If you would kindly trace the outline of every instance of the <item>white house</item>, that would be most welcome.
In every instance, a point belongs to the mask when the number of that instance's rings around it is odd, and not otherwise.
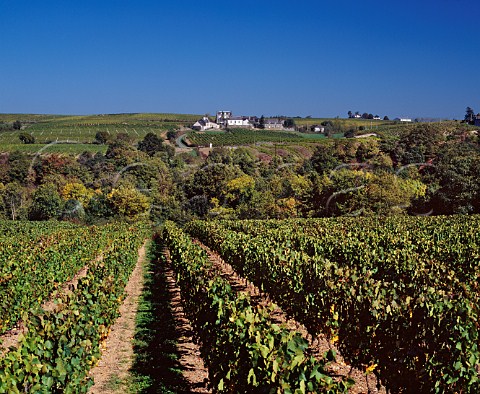
[[[252,128],[253,124],[250,122],[248,118],[244,117],[237,116],[233,116],[226,119],[226,125],[227,127],[238,128]]]
[[[395,118],[394,121],[405,122],[412,122],[412,119],[408,118]]]
[[[209,118],[206,116],[196,122],[192,127],[194,130],[203,131],[210,129],[219,129],[220,127],[217,123],[211,122]]]

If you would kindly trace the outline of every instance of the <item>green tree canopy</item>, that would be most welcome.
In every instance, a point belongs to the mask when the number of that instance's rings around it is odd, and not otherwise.
[[[34,144],[35,142],[35,138],[33,135],[26,133],[22,133],[19,135],[19,139],[22,143],[27,144]]]
[[[42,184],[34,193],[32,203],[29,210],[29,220],[46,220],[58,218],[61,212],[62,205],[62,201],[55,185],[49,184]]]

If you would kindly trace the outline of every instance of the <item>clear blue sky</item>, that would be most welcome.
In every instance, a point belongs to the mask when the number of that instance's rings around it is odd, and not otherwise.
[[[133,112],[213,113],[218,109],[231,110],[237,114],[345,117],[348,110],[372,113],[382,116],[422,116],[463,118],[466,105],[480,112],[480,8],[477,0],[406,0],[400,1],[354,0],[273,0],[215,1],[211,0],[129,1],[117,0],[45,1],[0,0],[0,113],[42,113],[81,114]]]

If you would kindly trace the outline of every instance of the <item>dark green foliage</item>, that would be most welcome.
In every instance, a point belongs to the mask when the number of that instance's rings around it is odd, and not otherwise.
[[[320,174],[330,171],[337,167],[341,163],[335,155],[335,148],[331,145],[322,144],[324,145],[318,145],[310,161],[311,165],[314,170]]]
[[[264,115],[262,115],[259,120],[259,127],[260,129],[264,129],[265,127],[265,119]]]
[[[144,139],[138,143],[138,149],[146,153],[150,156],[152,156],[156,153],[165,150],[164,144],[162,139],[159,138],[156,134],[152,133],[147,133],[149,134],[145,135]]]
[[[474,124],[475,113],[473,109],[471,107],[467,107],[464,119],[467,123],[472,124]]]
[[[177,132],[173,130],[169,130],[166,135],[168,140],[173,141],[177,136]]]
[[[352,138],[354,137],[356,132],[355,128],[352,128],[348,130],[344,133],[344,137],[348,138]]]
[[[445,141],[445,135],[442,129],[436,125],[428,124],[419,124],[403,133],[394,150],[393,155],[395,161],[401,164],[422,163],[433,158],[442,142]]]
[[[29,220],[46,220],[58,218],[60,215],[63,204],[56,187],[51,184],[44,184],[37,189],[34,194],[32,204],[29,210]]]
[[[284,127],[287,128],[294,128],[296,124],[295,123],[294,119],[290,118],[286,118],[288,119],[285,119],[284,123]]]
[[[433,205],[436,214],[463,214],[476,213],[480,212],[480,148],[477,144],[469,143],[452,143],[444,145],[439,153],[439,159],[435,168],[435,176],[438,180],[439,188],[434,198]]]
[[[114,214],[113,208],[107,199],[105,194],[100,194],[93,197],[90,201],[88,206],[86,210],[86,219],[87,223],[92,224],[111,218]]]
[[[33,135],[26,133],[22,133],[19,135],[19,139],[22,143],[27,144],[34,144],[35,142],[35,138]]]
[[[193,214],[201,218],[205,217],[210,209],[211,205],[207,196],[203,195],[195,195],[186,202],[185,208]]]
[[[22,184],[26,184],[28,180],[29,172],[32,162],[32,158],[27,154],[16,151],[9,154],[8,163],[8,180],[11,182],[16,181]]]
[[[229,181],[244,174],[237,166],[230,165],[226,165],[222,163],[211,163],[213,164],[208,164],[198,169],[195,173],[192,182],[188,187],[188,195],[190,196],[201,195],[206,196],[209,200],[213,198],[222,199],[224,191],[226,190],[226,185]]]
[[[100,131],[96,133],[95,137],[95,141],[100,144],[105,144],[109,141],[110,137],[110,134],[106,131]]]

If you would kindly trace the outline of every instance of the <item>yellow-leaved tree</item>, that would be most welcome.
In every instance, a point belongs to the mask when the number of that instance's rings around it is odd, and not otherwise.
[[[61,195],[62,199],[66,201],[71,200],[75,200],[81,203],[84,207],[88,206],[90,200],[94,195],[96,193],[92,190],[85,187],[83,183],[77,182],[72,182],[66,184],[61,191]]]
[[[147,213],[150,207],[150,199],[132,186],[122,185],[117,188],[114,188],[107,196],[107,198],[116,213],[130,218],[134,218]]]

